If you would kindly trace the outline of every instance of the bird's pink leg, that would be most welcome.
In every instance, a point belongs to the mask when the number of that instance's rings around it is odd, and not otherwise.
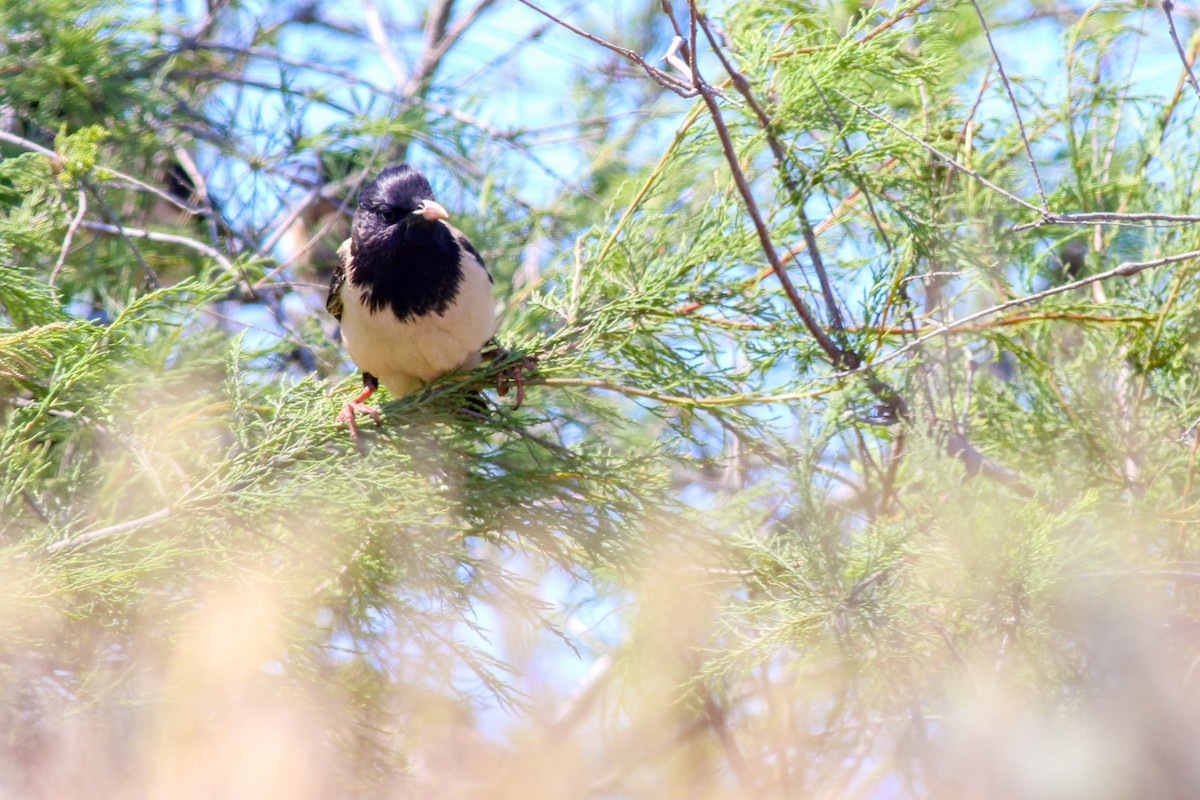
[[[379,411],[376,407],[365,404],[364,401],[374,393],[377,387],[376,385],[368,385],[359,395],[345,404],[335,420],[338,424],[344,423],[348,424],[352,438],[357,441],[359,437],[355,420],[356,413],[363,413],[371,417],[377,424],[381,424],[381,416]]]

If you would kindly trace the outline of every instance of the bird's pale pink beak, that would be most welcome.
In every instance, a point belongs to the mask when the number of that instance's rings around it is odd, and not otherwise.
[[[432,222],[440,219],[444,220],[449,218],[449,214],[444,207],[435,201],[431,200],[425,200],[414,210],[413,214],[421,217],[427,222]]]

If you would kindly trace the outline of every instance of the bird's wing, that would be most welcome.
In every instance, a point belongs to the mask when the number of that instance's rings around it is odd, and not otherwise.
[[[341,292],[347,278],[347,270],[350,257],[350,239],[347,239],[339,248],[337,252],[337,263],[331,277],[330,286],[326,301],[326,309],[332,316],[340,322],[342,317],[343,307]]]
[[[459,246],[474,258],[484,270],[488,277],[489,283],[495,283],[481,255],[471,243],[463,232],[452,225],[445,223],[452,233]]]

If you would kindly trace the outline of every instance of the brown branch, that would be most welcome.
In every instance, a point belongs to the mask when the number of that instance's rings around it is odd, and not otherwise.
[[[1033,495],[1033,490],[1016,472],[996,463],[974,448],[964,436],[951,430],[947,435],[946,452],[964,463],[969,475],[982,474],[1027,497]],[[794,180],[786,171],[786,152],[771,130],[770,119],[755,99],[745,78],[727,60],[695,5],[695,0],[690,1],[694,21],[699,20],[711,45],[739,91],[758,119],[760,125],[766,132],[773,153],[784,172],[784,178],[793,192],[794,203],[799,192]],[[695,67],[696,85],[709,109],[740,191],[758,231],[773,269],[777,260],[767,232],[761,227],[761,221],[735,156],[718,105],[707,90],[707,86]],[[907,405],[894,389],[868,373],[868,384],[872,392],[883,401],[897,418],[907,418]],[[820,260],[811,226],[800,210],[806,242],[833,318],[836,312],[824,267]],[[858,356],[852,352],[838,348],[832,358],[835,364],[858,362]],[[1039,178],[1038,189],[1043,201],[1043,209],[1035,209],[1044,214],[1045,199]],[[801,319],[809,323],[802,312]]]
[[[66,419],[75,419],[92,429],[107,436],[111,434],[109,429],[102,423],[81,413],[63,409],[48,408],[38,412]],[[17,397],[4,398],[4,402],[18,407],[25,408],[36,405],[35,401],[27,398]],[[64,323],[54,323],[47,327],[61,327]],[[28,332],[36,329],[27,329],[24,333]]]
[[[836,299],[821,255],[813,228],[804,211],[805,197],[789,168],[789,160],[786,150],[774,132],[771,120],[752,93],[748,80],[729,60],[713,34],[706,18],[699,13],[692,1],[693,20],[698,21],[710,45],[733,82],[734,86],[746,101],[765,134],[783,181],[789,192],[794,209],[801,226],[803,237],[828,310],[829,320],[835,332],[841,337],[844,333],[844,326]]]
[[[316,186],[310,190],[300,202],[295,204],[289,209],[280,222],[276,224],[273,230],[258,248],[259,253],[264,254],[269,253],[283,237],[291,226],[313,205],[323,199],[324,187]]]
[[[454,5],[456,0],[434,0],[426,11],[426,22],[424,34],[426,52],[425,56],[429,55],[445,36]]]
[[[696,75],[696,86],[711,116],[727,162],[768,261],[784,289],[786,295],[804,324],[819,346],[835,366],[845,363],[845,354],[839,345],[831,339],[797,291],[776,251],[753,194],[742,169],[714,92],[701,76],[693,54],[693,69]]]
[[[799,295],[776,251],[738,158],[727,126],[716,98],[721,95],[703,79],[697,64],[695,43],[698,21],[702,19],[694,0],[690,0],[691,69],[695,84],[680,92],[677,80],[648,64],[636,53],[608,42],[559,19],[528,0],[519,0],[525,5],[578,35],[621,55],[637,64],[653,79],[685,98],[699,94],[709,112],[739,193],[760,241],[764,254],[805,327],[835,367],[850,367],[838,375],[865,374],[869,389],[882,401],[896,419],[908,419],[907,403],[894,389],[870,373],[871,365],[861,365],[859,356],[834,342]],[[1029,497],[1033,492],[1016,473],[996,464],[973,448],[961,435],[952,433],[946,449],[963,461],[971,474],[982,473]],[[838,92],[847,101],[899,131],[956,168],[974,177],[984,185],[1041,216],[1045,211],[992,184],[977,173],[959,164],[893,123]],[[751,106],[763,127],[770,134],[770,120],[754,101],[745,79],[728,63],[707,26],[706,35],[728,70],[736,86],[739,76],[745,89],[743,96]],[[549,379],[557,383],[569,381],[653,399],[664,399],[645,391],[586,379]],[[806,244],[814,257],[818,257],[815,235],[805,219]],[[695,403],[692,398],[673,398]],[[836,305],[830,304],[831,313],[836,312]],[[785,152],[775,154],[783,160]]]
[[[867,190],[861,175],[852,163],[848,163],[848,170],[851,180],[866,202],[869,214],[882,240],[886,250],[890,254],[894,251],[891,241],[875,208],[870,194]],[[817,83],[809,77],[827,111],[837,127],[839,132],[839,138],[848,156],[852,159],[855,154],[844,131],[845,125]]]

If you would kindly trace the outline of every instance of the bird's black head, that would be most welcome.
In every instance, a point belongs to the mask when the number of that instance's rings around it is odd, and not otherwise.
[[[404,163],[387,167],[360,192],[358,205],[353,224],[353,237],[359,245],[393,248],[405,244],[428,242],[441,238],[445,226],[431,224],[448,216],[444,208],[434,200],[432,187],[423,175],[411,166]]]

